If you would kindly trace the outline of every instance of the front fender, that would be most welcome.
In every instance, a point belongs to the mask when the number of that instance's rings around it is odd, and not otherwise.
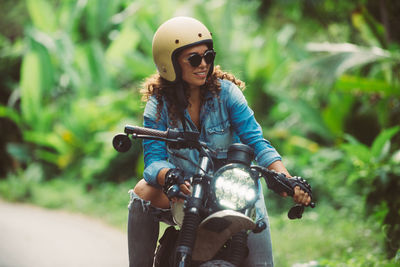
[[[230,210],[224,210],[215,213],[209,216],[201,222],[197,231],[196,241],[193,252],[192,259],[196,261],[206,261],[212,259],[230,237],[242,230],[251,230],[255,229],[256,225],[253,220],[241,213]]]

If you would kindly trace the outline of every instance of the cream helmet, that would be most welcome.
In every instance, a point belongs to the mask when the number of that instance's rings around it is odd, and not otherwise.
[[[177,61],[177,54],[186,48],[200,44],[206,44],[210,50],[213,48],[213,44],[212,35],[205,25],[193,18],[189,17],[175,17],[168,20],[160,26],[154,35],[152,44],[153,58],[160,76],[165,79],[171,82],[176,82],[180,80],[181,72],[180,67]],[[212,62],[208,75],[212,74],[214,66]]]

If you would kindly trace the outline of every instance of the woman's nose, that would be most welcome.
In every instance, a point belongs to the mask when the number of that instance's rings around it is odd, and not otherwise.
[[[203,56],[200,64],[199,67],[207,67],[208,64],[206,62],[204,57]]]

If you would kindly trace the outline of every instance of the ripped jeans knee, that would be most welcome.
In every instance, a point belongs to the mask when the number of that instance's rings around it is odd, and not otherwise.
[[[133,189],[131,189],[130,191],[129,189],[130,200],[128,206],[129,212],[133,212],[133,207],[135,202],[139,201],[141,203],[140,207],[142,208],[142,212],[145,213],[151,214],[158,221],[163,222],[169,225],[175,225],[174,220],[173,222],[172,214],[170,209],[164,209],[152,206],[150,201],[145,200],[141,198],[135,193]]]
[[[132,206],[135,201],[140,201],[141,203],[142,209],[143,207],[143,212],[148,212],[151,204],[151,202],[149,201],[144,200],[137,195],[132,188],[130,191],[129,189],[130,200],[128,205],[128,209],[131,211],[132,210]]]

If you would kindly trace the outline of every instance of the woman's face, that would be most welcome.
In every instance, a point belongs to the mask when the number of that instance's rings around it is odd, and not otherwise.
[[[202,86],[205,82],[207,77],[208,72],[210,68],[211,64],[207,64],[203,57],[200,64],[198,67],[194,67],[189,63],[188,59],[191,55],[196,54],[203,56],[206,51],[210,49],[204,44],[194,46],[186,49],[179,55],[178,59],[182,72],[182,79],[189,84],[190,88],[194,88]]]

